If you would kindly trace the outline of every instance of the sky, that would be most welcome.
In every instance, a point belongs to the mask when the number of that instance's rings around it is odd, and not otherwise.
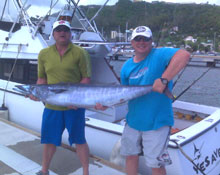
[[[220,0],[153,0],[154,1],[162,1],[166,2],[181,3],[198,3],[196,4],[202,3],[206,3],[220,5]],[[80,0],[79,5],[86,5],[91,4],[102,5],[104,4],[106,0]],[[28,2],[32,2],[32,4],[41,4],[43,5],[47,3],[50,4],[50,0],[47,0],[45,3],[45,0],[28,0]],[[117,2],[119,1],[117,0],[109,0],[107,4],[108,5],[113,5]],[[144,1],[148,2],[152,2],[152,0],[146,0]],[[58,0],[62,2],[66,2],[66,0]],[[76,3],[79,0],[75,0]],[[56,1],[54,0],[53,0],[54,2]],[[24,1],[26,0],[21,0]]]
[[[31,4],[31,6],[28,10],[28,14],[35,17],[38,16],[42,16],[46,15],[48,11],[48,7],[50,6],[50,0],[28,0],[26,5]],[[204,3],[215,4],[220,6],[220,0],[158,0],[156,1],[161,1],[177,3],[195,3],[199,4],[200,3]],[[91,4],[102,5],[107,1],[105,0],[80,0],[79,6],[80,5],[87,5]],[[10,16],[13,16],[13,20],[17,18],[18,12],[18,11],[13,5],[12,1],[8,1],[10,7],[8,8],[6,7],[7,10],[5,11],[10,12]],[[66,4],[66,0],[59,0],[59,2],[54,9],[53,13],[54,12],[60,10],[61,7],[63,7],[63,3]],[[107,4],[108,5],[114,5],[119,0],[109,0]],[[1,12],[4,4],[2,3],[0,3],[0,14]],[[152,2],[152,0],[146,0],[144,1],[151,2]],[[27,0],[20,0],[24,2]],[[57,0],[51,0],[54,2]],[[79,0],[75,0],[76,3]],[[39,12],[40,10],[40,14]]]
[[[191,0],[156,0],[159,1],[169,2],[178,3],[197,3],[197,4],[201,3],[205,3],[209,2],[207,3],[212,4],[220,5],[220,0],[193,0],[195,1]],[[104,0],[92,0],[92,4],[90,0],[80,0],[80,4],[82,5],[93,4],[97,4],[101,5],[106,1]],[[108,4],[106,5],[113,5],[119,0],[109,0]],[[150,0],[145,0],[148,2],[153,2]]]

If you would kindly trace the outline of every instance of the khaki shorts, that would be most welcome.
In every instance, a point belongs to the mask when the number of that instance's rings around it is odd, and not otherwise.
[[[145,131],[139,131],[132,128],[127,125],[126,125],[124,129],[124,130],[121,141],[121,149],[120,151],[121,155],[125,156],[136,155],[143,153],[146,161],[147,166],[151,167],[152,168],[158,168],[166,165],[170,165],[172,162],[168,153],[167,150],[169,140],[170,132],[170,127],[168,126],[162,127],[157,130]]]

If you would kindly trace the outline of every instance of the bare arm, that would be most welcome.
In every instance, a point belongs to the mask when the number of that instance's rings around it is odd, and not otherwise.
[[[184,50],[178,50],[172,58],[168,66],[162,75],[162,77],[167,79],[169,81],[173,79],[186,65],[188,62],[190,58],[190,53]],[[164,91],[165,87],[166,86],[162,84],[160,79],[156,79],[153,85],[153,90],[158,92],[161,93]]]
[[[36,84],[47,84],[47,79],[45,78],[38,78]]]
[[[176,53],[171,60],[167,68],[163,74],[162,77],[168,79],[169,81],[173,79],[186,65],[188,62],[190,58],[190,53],[184,50],[180,50],[176,52]]]
[[[90,82],[90,78],[81,78],[83,79],[79,82],[85,84],[89,84]]]

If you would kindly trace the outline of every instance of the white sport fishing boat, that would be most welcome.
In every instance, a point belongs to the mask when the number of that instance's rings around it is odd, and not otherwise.
[[[80,45],[86,49],[91,56],[92,68],[92,83],[109,83],[120,84],[119,80],[105,58],[109,51],[109,46],[96,28],[94,20],[98,13],[89,21],[74,0],[67,0],[67,4],[62,6],[57,13],[52,14],[53,8],[56,8],[59,1],[52,1],[48,6],[48,11],[43,18],[36,18],[30,17],[28,11],[34,6],[27,1],[15,0],[6,0],[2,3],[0,25],[0,100],[2,104],[1,112],[4,112],[3,117],[19,125],[40,133],[41,123],[41,118],[44,106],[42,102],[35,102],[12,90],[15,85],[36,83],[37,74],[37,57],[40,50],[54,43],[51,33],[53,22],[59,19],[67,20],[71,22],[73,37],[73,42]],[[216,175],[220,174],[220,142],[218,138],[220,138],[220,110],[219,108],[185,102],[177,101],[172,104],[175,112],[175,124],[174,128],[177,132],[172,134],[169,144],[169,152],[174,164],[167,167],[167,175]],[[119,155],[120,143],[120,139],[125,122],[125,117],[127,110],[126,104],[110,108],[105,111],[86,110],[86,137],[92,154],[113,162],[124,167],[124,158]],[[140,174],[150,174],[150,170],[145,166],[143,157],[140,157],[140,166],[139,170]],[[67,133],[65,132],[63,138],[63,142],[68,144]]]

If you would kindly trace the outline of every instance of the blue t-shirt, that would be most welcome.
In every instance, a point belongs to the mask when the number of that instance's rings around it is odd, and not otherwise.
[[[126,117],[127,122],[130,127],[142,131],[155,130],[161,127],[166,126],[172,126],[174,122],[173,117],[172,102],[165,94],[161,94],[157,92],[151,92],[151,93],[129,101],[128,106],[128,113]],[[121,83],[124,85],[152,85],[157,78],[160,78],[165,70],[174,54],[178,51],[178,49],[170,48],[153,48],[147,57],[143,60],[137,63],[133,62],[133,57],[126,61],[122,68],[121,73]],[[169,84],[169,88],[172,89],[172,80]]]

